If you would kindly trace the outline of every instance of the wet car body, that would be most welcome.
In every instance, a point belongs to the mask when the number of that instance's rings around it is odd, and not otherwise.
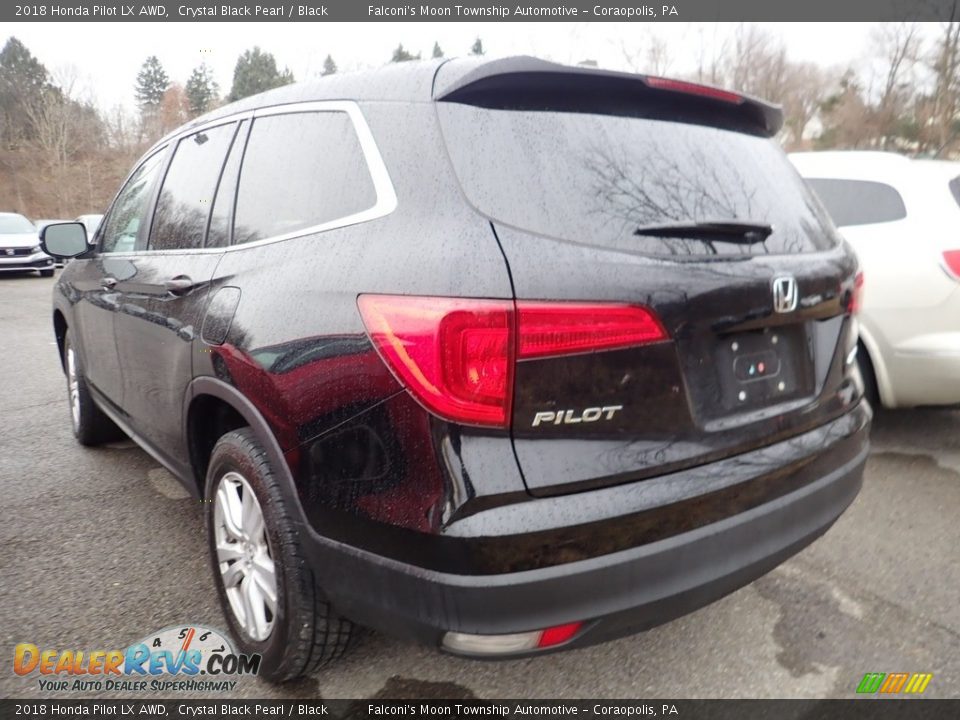
[[[494,62],[436,62],[280,89],[216,110],[161,141],[148,156],[165,166],[178,140],[230,125],[215,196],[231,197],[225,240],[212,245],[213,215],[199,246],[151,249],[163,193],[157,180],[143,218],[117,252],[102,252],[112,210],[98,229],[101,246],[68,265],[56,287],[54,324],[61,343],[67,328],[76,333],[96,403],[199,497],[212,447],[226,431],[249,426],[265,449],[319,584],[337,612],[359,623],[471,656],[510,656],[590,644],[656,625],[723,596],[766,572],[825,532],[859,491],[871,417],[850,352],[856,346],[856,261],[771,140],[780,120],[776,109],[752,99],[634,76],[514,59]],[[753,186],[743,191],[759,214],[784,206],[786,230],[759,241],[723,225],[671,233],[647,227],[661,212],[629,206],[614,232],[565,237],[574,223],[555,229],[525,218],[525,205],[545,204],[516,190],[526,170],[469,149],[498,136],[496,124],[519,122],[514,141],[536,143],[544,115],[576,123],[643,122],[679,128],[676,143],[701,149],[726,138],[758,154],[757,170],[785,185],[760,201]],[[266,118],[313,113],[346,113],[363,149],[372,189],[368,204],[343,221],[259,237],[239,219],[254,128]],[[411,298],[428,310],[453,298],[475,313],[507,318],[508,389],[502,422],[474,421],[434,410],[391,362],[371,320],[378,308],[402,309]],[[523,325],[581,308],[646,313],[652,340],[522,357]],[[590,217],[590,197],[620,197],[619,180],[635,171],[592,156],[589,171],[600,189],[582,195],[582,217]],[[573,628],[559,643],[489,652],[482,639],[557,627]],[[777,312],[777,281],[789,277],[792,306]],[[742,376],[775,361],[770,378]],[[681,206],[692,192],[664,187]],[[742,197],[728,201],[743,216]]]

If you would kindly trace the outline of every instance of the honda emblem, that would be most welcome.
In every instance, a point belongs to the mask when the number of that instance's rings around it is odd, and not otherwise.
[[[772,282],[773,300],[773,304],[775,312],[780,313],[786,313],[794,311],[798,305],[799,295],[796,281],[793,276],[785,275],[774,278]]]

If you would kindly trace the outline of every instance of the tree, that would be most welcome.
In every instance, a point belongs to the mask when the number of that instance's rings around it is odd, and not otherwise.
[[[211,69],[203,62],[191,72],[184,89],[188,109],[191,116],[197,116],[210,110],[217,100],[219,92],[219,86],[213,78]]]
[[[234,101],[281,86],[293,83],[294,79],[292,72],[287,67],[279,72],[274,56],[270,53],[263,51],[256,45],[239,56],[234,71],[232,88],[229,97],[229,101]]]
[[[155,114],[161,103],[165,92],[170,83],[169,77],[156,56],[151,55],[144,62],[138,74],[135,89],[136,100],[142,114],[149,115]]]
[[[415,56],[405,49],[401,42],[393,52],[391,62],[397,63],[420,59],[420,55],[419,53]]]
[[[477,37],[470,49],[470,54],[476,56],[481,56],[485,54],[485,52],[481,38]]]
[[[444,57],[444,54],[438,42],[435,42],[433,47],[432,54],[432,58],[436,59]]]
[[[325,59],[323,65],[321,76],[326,76],[331,75],[337,73],[338,68],[335,62],[330,54],[328,54]]]
[[[933,95],[927,103],[929,107],[926,113],[929,117],[926,134],[926,145],[935,157],[945,156],[955,143],[960,133],[960,123],[957,118],[960,113],[960,22],[952,21],[943,25],[941,34],[936,42],[930,60],[930,68],[934,75],[934,86]]]
[[[0,130],[3,140],[12,144],[35,137],[35,128],[32,129],[30,120],[22,110],[40,98],[41,94],[51,87],[48,71],[17,38],[11,36],[0,52]]]
[[[178,83],[172,83],[165,92],[161,103],[159,115],[160,125],[160,131],[165,133],[178,127],[186,122],[190,116],[190,105],[184,87]]]

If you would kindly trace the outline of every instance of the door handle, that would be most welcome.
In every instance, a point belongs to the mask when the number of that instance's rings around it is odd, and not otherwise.
[[[176,296],[184,295],[190,292],[194,286],[194,282],[187,276],[181,275],[164,281],[164,286],[169,293]]]
[[[114,278],[109,276],[101,279],[101,285],[104,290],[113,290],[116,286],[118,281]]]

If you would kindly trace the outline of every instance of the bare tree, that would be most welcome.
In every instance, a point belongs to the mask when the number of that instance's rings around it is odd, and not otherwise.
[[[950,22],[944,24],[930,59],[930,67],[934,76],[933,96],[929,101],[927,137],[927,146],[934,156],[939,157],[944,156],[954,149],[960,130],[958,126],[958,114],[960,114],[960,22],[955,21],[953,13]]]

